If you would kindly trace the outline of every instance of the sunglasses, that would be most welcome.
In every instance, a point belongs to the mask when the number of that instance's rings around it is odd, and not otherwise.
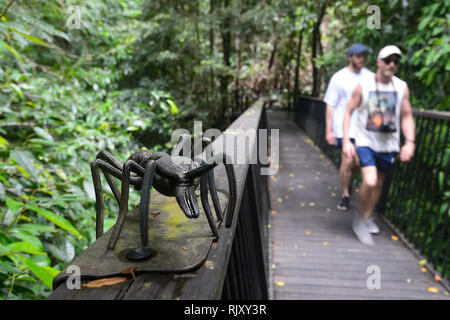
[[[399,63],[399,59],[385,58],[386,59],[381,59],[387,64],[385,65],[390,65],[391,61],[392,62],[396,65],[400,64]]]

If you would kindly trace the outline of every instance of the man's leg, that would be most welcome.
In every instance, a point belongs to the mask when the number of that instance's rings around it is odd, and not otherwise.
[[[344,152],[341,152],[341,163],[339,173],[340,180],[341,186],[342,197],[349,197],[349,188],[352,175],[352,171],[354,167],[355,164],[353,158],[348,158],[350,157],[346,156]]]
[[[362,174],[362,182],[360,190],[360,210],[363,217],[367,220],[372,216],[374,210],[378,200],[381,194],[384,180],[385,174],[377,170],[376,166],[369,166],[361,168]]]
[[[350,206],[350,190],[351,180],[353,172],[356,167],[357,162],[355,158],[348,157],[342,150],[342,145],[341,143],[342,139],[338,139],[338,146],[341,150],[341,156],[339,172],[339,176],[341,188],[341,198],[340,203],[336,206],[340,210],[348,210]],[[353,139],[351,143],[354,143]]]

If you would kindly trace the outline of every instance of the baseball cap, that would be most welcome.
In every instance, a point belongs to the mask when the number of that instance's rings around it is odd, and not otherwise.
[[[349,56],[355,54],[359,54],[364,53],[369,54],[373,51],[371,49],[360,43],[355,43],[349,48],[347,52],[347,56]]]
[[[400,56],[401,58],[402,54],[400,50],[397,46],[393,45],[387,45],[380,50],[378,55],[378,59],[384,59],[389,56],[393,54],[396,54]]]

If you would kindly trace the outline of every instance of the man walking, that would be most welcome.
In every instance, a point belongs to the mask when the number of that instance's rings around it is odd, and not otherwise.
[[[327,104],[326,111],[326,130],[325,134],[327,143],[335,146],[342,151],[343,125],[343,121],[346,108],[352,93],[359,80],[363,77],[375,74],[364,66],[367,55],[372,51],[361,43],[355,43],[347,50],[348,65],[337,72],[332,76],[323,101]],[[336,207],[340,210],[348,210],[350,197],[350,187],[352,171],[357,164],[357,157],[347,157],[345,153],[341,152],[341,162],[339,172],[342,196],[340,202]],[[355,132],[355,123],[357,116],[357,111],[351,117],[349,136],[352,142],[354,142]]]
[[[345,112],[343,129],[344,133],[343,142],[343,151],[349,158],[357,154],[359,158],[362,175],[362,183],[360,189],[360,213],[355,212],[352,224],[353,230],[361,242],[368,245],[374,244],[370,229],[378,229],[373,219],[371,219],[374,209],[381,193],[385,174],[391,171],[393,167],[396,153],[400,152],[400,158],[402,162],[408,161],[413,157],[415,149],[415,124],[411,109],[408,86],[405,82],[394,76],[402,54],[399,48],[393,45],[389,45],[380,50],[377,60],[377,70],[376,75],[362,79],[353,92]],[[355,141],[356,147],[350,142],[350,121],[352,113],[358,107],[358,116],[356,124]],[[400,148],[400,129],[405,137],[405,144]]]

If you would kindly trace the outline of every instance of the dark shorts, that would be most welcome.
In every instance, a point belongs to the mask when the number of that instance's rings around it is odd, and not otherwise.
[[[395,158],[396,152],[390,152],[386,153],[376,152],[368,147],[357,147],[356,150],[360,160],[360,167],[372,166],[376,166],[377,170],[386,173],[392,171],[395,162]]]
[[[344,139],[340,138],[335,138],[335,145],[334,145],[337,149],[342,150],[342,145],[343,147],[342,140]],[[350,140],[355,146],[355,140],[352,138]]]

